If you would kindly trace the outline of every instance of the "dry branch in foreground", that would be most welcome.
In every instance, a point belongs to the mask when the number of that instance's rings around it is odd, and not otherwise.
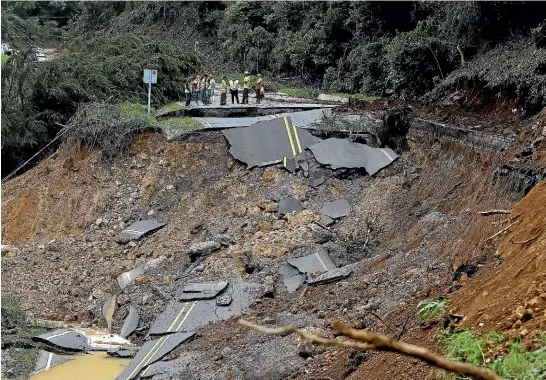
[[[486,380],[502,380],[502,378],[491,371],[471,364],[451,361],[439,355],[433,353],[424,348],[399,341],[380,334],[378,334],[363,330],[358,330],[350,328],[338,321],[333,322],[333,328],[343,335],[359,342],[337,340],[308,334],[293,326],[289,326],[277,328],[268,328],[254,324],[242,319],[238,322],[243,325],[264,333],[271,334],[279,334],[294,333],[298,335],[303,339],[322,345],[348,347],[360,350],[370,350],[389,351],[398,353],[418,359],[442,369],[451,372],[467,375]]]
[[[509,210],[496,209],[494,210],[480,211],[477,213],[486,216],[492,215],[495,214],[509,214],[512,212]]]

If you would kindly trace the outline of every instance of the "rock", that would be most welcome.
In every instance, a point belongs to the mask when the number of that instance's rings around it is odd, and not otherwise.
[[[334,224],[334,219],[330,218],[330,217],[325,215],[321,215],[321,223],[325,226],[332,226],[330,225]]]
[[[221,248],[221,244],[216,241],[206,241],[204,242],[198,243],[191,245],[187,252],[187,253],[193,260],[197,257],[209,254]]]
[[[223,356],[227,356],[233,352],[233,348],[232,350],[231,348],[227,346],[223,348],[221,352]]]
[[[348,215],[351,209],[351,208],[347,200],[343,199],[340,199],[335,201],[329,202],[325,202],[323,206],[319,212],[322,215],[327,216],[333,219],[337,219]]]
[[[272,276],[266,276],[264,279],[263,287],[262,298],[274,298],[275,296],[275,284],[274,280]]]
[[[546,138],[546,126],[545,126],[542,131],[541,133],[543,137],[544,135]]]
[[[300,341],[297,346],[298,351],[298,355],[303,358],[307,358],[312,356],[314,351],[314,347],[312,342],[308,341]]]
[[[228,306],[231,304],[232,300],[232,298],[230,294],[226,294],[216,298],[216,305],[219,306]]]
[[[61,282],[62,281],[58,278],[53,278],[51,281],[52,284],[55,285],[59,285]]]
[[[268,232],[271,230],[271,226],[270,222],[263,220],[258,223],[258,227],[259,231],[264,232]]]
[[[286,221],[281,219],[280,219],[273,222],[273,227],[272,225],[273,230],[277,230],[282,229],[286,227]]]
[[[236,241],[232,238],[230,236],[223,234],[221,234],[216,236],[215,240],[223,246],[227,247],[228,246],[236,244]]]
[[[154,215],[155,213],[156,212],[152,209],[148,211],[147,215],[150,216]]]
[[[196,266],[194,269],[195,272],[199,273],[204,271],[205,267],[203,264],[199,264],[201,265]]]
[[[279,201],[277,214],[282,215],[288,214],[293,212],[297,212],[303,210],[303,208],[300,202],[294,197],[290,196],[290,197],[283,198]]]
[[[271,203],[266,205],[265,210],[267,212],[273,213],[278,211],[278,205],[275,203]]]
[[[95,226],[96,224],[99,228],[104,222],[102,218],[98,218],[95,222]]]
[[[131,241],[127,244],[131,247],[136,247],[137,244],[135,243],[137,242]]]

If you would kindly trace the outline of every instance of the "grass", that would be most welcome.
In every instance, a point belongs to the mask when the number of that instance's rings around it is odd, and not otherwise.
[[[362,94],[356,93],[358,94],[340,93],[334,93],[331,95],[336,96],[360,100],[371,101],[379,99],[378,97],[372,95]]]
[[[285,87],[280,87],[277,92],[280,92],[289,95],[304,98],[310,98],[312,99],[317,97],[319,95],[314,92],[306,89],[302,89]]]
[[[443,316],[445,312],[448,302],[445,298],[439,296],[439,298],[427,300],[424,300],[419,303],[417,307],[417,314],[422,320],[426,320],[439,318]]]
[[[157,119],[157,117],[169,112],[185,109],[187,108],[176,103],[168,104],[158,109],[152,108],[150,114],[150,119],[147,115],[147,106],[140,104],[126,102],[121,104],[121,113],[124,117],[147,121],[149,125],[161,128],[180,128],[189,131],[197,130],[199,125],[193,118],[187,117],[172,117]]]
[[[11,56],[6,55],[2,55],[1,58],[1,63],[3,63],[7,61],[10,57]]]
[[[180,104],[176,102],[172,102],[174,103],[171,103],[159,108],[157,111],[157,115],[162,115],[171,112],[187,109],[187,107]]]
[[[504,355],[499,355],[494,358],[486,358],[485,352],[494,351],[495,345],[502,344],[505,340],[504,335],[494,332],[485,335],[485,339],[474,333],[468,330],[464,330],[457,332],[449,331],[445,331],[439,336],[439,340],[443,343],[446,357],[451,360],[467,362],[475,365],[487,367],[506,379],[517,380],[540,380],[545,378],[546,374],[546,339],[543,339],[544,347],[535,351],[526,351],[521,343],[517,341],[513,343],[508,353]],[[462,375],[458,375],[439,370],[436,374],[437,379],[444,380],[465,380],[469,378]]]

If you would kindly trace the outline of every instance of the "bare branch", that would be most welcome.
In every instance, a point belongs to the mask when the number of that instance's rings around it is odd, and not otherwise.
[[[298,335],[303,339],[322,345],[347,347],[362,350],[376,350],[397,352],[408,356],[416,358],[430,364],[448,371],[472,376],[486,380],[501,380],[503,379],[491,371],[471,364],[451,361],[443,357],[433,353],[424,348],[401,342],[383,335],[377,334],[362,330],[357,330],[349,328],[339,321],[335,321],[333,325],[334,329],[345,336],[359,341],[359,342],[341,340],[326,338],[308,334],[293,326],[289,326],[277,328],[266,328],[252,323],[240,318],[239,323],[255,330],[269,334],[279,334],[294,333]]]
[[[510,214],[511,212],[510,210],[494,209],[495,210],[480,211],[477,213],[486,216],[492,215],[495,214]]]
[[[493,235],[486,239],[486,243],[487,242],[491,240],[497,236],[508,230],[510,228],[517,223],[517,220],[506,227],[502,229]]]

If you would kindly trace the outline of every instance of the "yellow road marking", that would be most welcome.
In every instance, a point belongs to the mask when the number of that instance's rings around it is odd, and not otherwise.
[[[297,144],[299,151],[299,153],[302,153],[302,149],[300,143],[298,134],[297,129],[295,124],[292,124],[293,129]]]
[[[287,159],[285,156],[283,159],[283,166],[286,167],[287,167]]]
[[[164,336],[159,339],[141,361],[137,365],[133,371],[127,377],[128,380],[130,378],[137,373],[138,373],[139,369],[148,364],[141,365],[144,361],[148,359],[148,363],[156,352],[161,348],[168,338],[168,337]],[[186,301],[177,316],[173,321],[167,330],[167,332],[171,332],[171,330],[187,307],[188,303]],[[195,301],[190,310],[195,306]],[[152,356],[150,358],[150,353],[154,352]],[[157,348],[158,343],[161,345]],[[187,317],[188,313],[184,319],[184,321]]]
[[[197,302],[198,301],[194,301],[189,309],[180,323],[173,331],[176,332],[180,329],[187,318],[195,306]],[[149,357],[147,361],[142,367],[144,367],[148,366],[150,362],[157,353],[166,342],[171,335],[168,335],[166,339],[156,348],[154,353]],[[185,309],[188,304],[189,303],[185,303],[184,306],[178,316],[175,320],[171,325],[168,330],[169,331]],[[147,371],[149,367],[147,368],[146,368],[142,374],[143,377]],[[150,352],[155,349],[155,344],[151,351]]]
[[[178,326],[175,330],[175,331],[179,331],[179,330],[182,326],[195,306],[197,301],[194,301],[192,305],[182,320]]]
[[[290,144],[292,149],[293,155],[293,157],[296,157],[296,151],[294,146],[293,139],[291,135],[287,117],[284,117],[284,118],[286,129],[289,139]]]

